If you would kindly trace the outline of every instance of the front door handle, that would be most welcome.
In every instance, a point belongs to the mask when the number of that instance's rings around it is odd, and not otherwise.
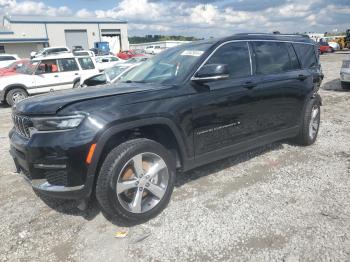
[[[56,78],[60,76],[58,75],[54,75],[55,78],[56,76]]]
[[[247,81],[243,86],[244,88],[249,89],[254,89],[252,88],[256,87],[256,83],[255,83],[251,81]]]
[[[298,80],[303,81],[307,79],[307,76],[302,74],[298,75],[297,79],[298,77]]]

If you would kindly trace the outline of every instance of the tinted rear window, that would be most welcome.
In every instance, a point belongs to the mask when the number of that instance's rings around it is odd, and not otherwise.
[[[259,74],[275,74],[295,69],[291,61],[289,52],[288,47],[288,43],[272,42],[266,42],[261,41],[253,43],[255,53],[256,73]]]
[[[315,46],[314,45],[304,44],[293,44],[295,50],[301,62],[303,68],[310,68],[315,67],[318,63]]]
[[[250,76],[251,74],[251,69],[249,52],[247,42],[238,42],[236,43],[229,43],[224,45],[217,50],[212,57],[208,60],[206,64],[226,64],[228,67],[230,78],[236,78]]]
[[[95,67],[93,62],[90,57],[87,57],[83,58],[78,58],[79,63],[82,69],[84,70],[88,70],[95,69]]]

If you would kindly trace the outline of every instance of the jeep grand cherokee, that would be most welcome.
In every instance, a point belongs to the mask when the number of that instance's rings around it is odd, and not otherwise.
[[[224,39],[196,42],[172,48],[163,52],[126,74],[121,83],[104,87],[88,88],[34,97],[18,103],[13,109],[14,127],[9,135],[11,140],[11,152],[18,170],[23,173],[36,192],[44,196],[72,199],[87,199],[94,193],[105,213],[128,220],[146,220],[158,214],[168,203],[173,190],[177,170],[185,171],[250,149],[290,137],[302,145],[312,145],[315,141],[319,130],[321,97],[317,94],[322,78],[315,42],[302,36],[257,34],[239,34]]]

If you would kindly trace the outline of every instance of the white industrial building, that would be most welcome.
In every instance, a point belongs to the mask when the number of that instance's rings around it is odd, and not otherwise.
[[[145,47],[152,46],[160,46],[161,49],[165,49],[180,45],[185,43],[189,43],[191,41],[181,41],[169,40],[167,41],[161,41],[144,43],[134,44],[130,44],[130,49],[135,50],[143,50],[147,48]]]
[[[28,16],[4,16],[0,28],[0,53],[18,54],[21,58],[29,57],[31,51],[36,51],[44,47],[53,46],[66,46],[70,48],[74,46],[82,46],[85,50],[94,47],[95,42],[109,42],[111,51],[115,53],[120,51],[129,49],[127,26],[127,22],[110,19],[87,18],[67,17]]]

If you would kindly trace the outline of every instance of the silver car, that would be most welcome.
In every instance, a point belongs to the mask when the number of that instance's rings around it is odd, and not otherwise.
[[[340,72],[340,76],[341,84],[342,88],[350,88],[350,55],[343,60],[342,66]]]

